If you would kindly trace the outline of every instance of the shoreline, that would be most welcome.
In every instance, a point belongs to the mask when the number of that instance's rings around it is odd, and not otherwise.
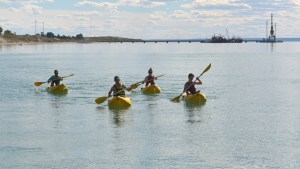
[[[0,46],[15,46],[30,45],[34,45],[45,44],[64,43],[81,43],[79,42],[0,42]]]

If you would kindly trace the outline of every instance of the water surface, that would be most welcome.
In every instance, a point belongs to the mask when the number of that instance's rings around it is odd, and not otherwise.
[[[300,162],[300,87],[300,53],[299,42],[288,42],[274,45],[253,43],[231,44],[172,43],[145,44],[133,43],[103,43],[81,44],[72,43],[13,46],[0,46],[0,138],[0,168],[181,168],[300,168]],[[118,75],[123,83],[128,86],[144,79],[150,66],[156,75],[167,74],[155,82],[163,89],[159,96],[145,96],[138,90],[127,94],[133,102],[131,109],[120,111],[109,110],[106,102],[100,105],[93,103],[97,97],[106,96],[113,83],[113,76]],[[213,63],[211,69],[201,77],[203,85],[196,87],[208,96],[204,106],[187,106],[183,103],[173,103],[169,100],[180,94],[190,71],[198,77],[209,63]],[[64,96],[51,95],[45,92],[46,84],[38,88],[32,84],[37,81],[46,81],[53,73],[57,68],[62,76],[74,73],[74,77],[66,78],[63,82],[69,86],[70,92]]]

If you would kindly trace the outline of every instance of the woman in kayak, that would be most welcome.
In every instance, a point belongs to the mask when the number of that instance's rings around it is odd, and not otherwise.
[[[124,90],[128,91],[129,93],[132,89],[132,85],[130,88],[127,88],[124,84],[120,83],[120,78],[117,76],[115,76],[114,79],[115,83],[111,88],[108,94],[108,97],[111,97],[112,95],[111,94],[113,91],[113,96],[120,96],[125,96],[125,92]]]
[[[188,76],[188,80],[189,78],[188,82],[185,83],[183,92],[186,92],[187,95],[191,95],[193,94],[200,93],[200,90],[196,91],[195,84],[200,85],[202,84],[201,79],[200,81],[199,77],[197,77],[195,82],[193,82],[194,74],[192,73],[191,72]]]
[[[47,82],[50,83],[51,81],[51,87],[55,85],[54,84],[57,86],[60,85],[60,81],[64,80],[63,79],[62,77],[58,76],[58,70],[54,70],[54,75],[49,78]]]
[[[144,81],[143,84],[146,83],[145,86],[146,87],[150,85],[148,84],[152,85],[156,85],[155,84],[154,80],[157,80],[157,77],[156,77],[152,74],[153,72],[151,67],[148,71],[148,76],[146,76]]]

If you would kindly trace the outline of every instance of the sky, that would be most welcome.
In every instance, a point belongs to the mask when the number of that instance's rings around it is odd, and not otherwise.
[[[276,26],[277,37],[300,37],[300,0],[0,0],[0,26],[5,30],[9,29],[19,35],[26,34],[35,34],[35,30],[39,33],[43,31],[43,24],[45,33],[52,32],[56,35],[67,35],[74,36],[81,33],[86,37],[91,36],[113,36],[143,39],[168,39],[209,38],[213,35],[222,35],[231,37],[252,38],[262,38],[266,37],[266,22],[267,20],[270,28],[270,15],[273,13]]]

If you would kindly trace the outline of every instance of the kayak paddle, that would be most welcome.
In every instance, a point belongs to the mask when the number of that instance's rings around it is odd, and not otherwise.
[[[105,101],[110,97],[106,96],[103,96],[105,97],[100,97],[95,100],[96,103],[99,104],[103,103]]]
[[[179,101],[180,97],[187,91],[185,91],[182,93],[178,96],[177,96],[170,101],[174,102],[179,102],[180,100]],[[211,68],[211,62],[206,68],[198,77],[199,78],[206,72]],[[191,87],[193,84],[191,84],[187,89]],[[194,83],[196,81],[195,79]]]
[[[144,82],[144,80],[139,82],[138,82],[133,85],[132,84],[132,89],[136,89],[138,86],[142,84],[142,82]],[[163,75],[156,76],[156,78],[160,77],[165,75],[166,74],[161,74]],[[150,80],[146,81],[147,82]]]
[[[44,82],[35,82],[34,85],[38,87],[39,86],[40,86],[45,83],[48,81]],[[64,78],[70,77],[75,75],[73,74],[67,76],[61,77]]]
[[[98,104],[100,104],[107,100],[109,97],[107,96],[102,96],[104,97],[100,97],[96,99],[95,98],[95,102]],[[132,89],[136,89],[142,82],[144,82],[144,80],[142,81],[140,81],[132,85],[131,86]],[[116,94],[123,91],[122,89],[121,91],[120,91],[116,93],[113,94]],[[156,76],[159,77],[164,75],[159,75],[161,76]]]
[[[96,103],[99,104],[103,103],[105,101],[110,97],[106,96],[102,96],[104,97],[100,97],[95,100]],[[115,93],[113,94],[116,94],[121,92],[124,90],[121,90]]]

